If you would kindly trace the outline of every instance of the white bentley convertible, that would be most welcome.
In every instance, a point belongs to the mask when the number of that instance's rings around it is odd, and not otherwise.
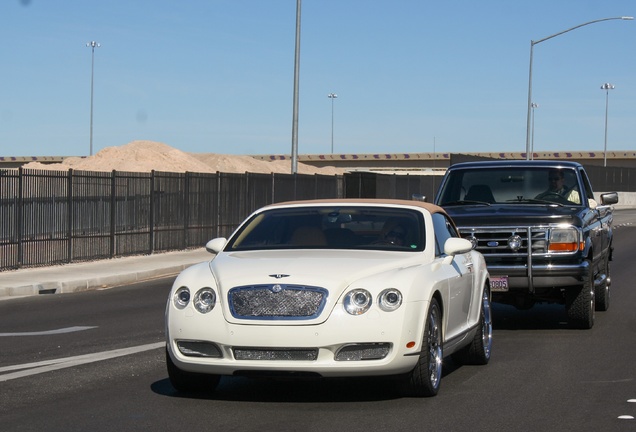
[[[176,278],[166,308],[167,367],[171,383],[179,391],[213,390],[223,375],[289,374],[298,376],[341,377],[395,375],[411,395],[430,396],[437,394],[440,386],[443,358],[449,355],[465,363],[487,364],[491,354],[492,334],[489,277],[483,257],[473,249],[470,242],[460,237],[453,222],[440,207],[418,201],[333,199],[280,203],[264,207],[251,214],[230,237],[213,239],[206,246],[215,256],[209,261],[188,268]]]

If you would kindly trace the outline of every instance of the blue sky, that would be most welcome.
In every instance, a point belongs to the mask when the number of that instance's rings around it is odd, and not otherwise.
[[[291,146],[296,0],[100,0],[2,0],[0,8],[0,156],[50,156],[89,154],[91,51],[85,43],[96,40],[102,46],[95,49],[93,151],[138,140],[159,141],[184,151],[238,154],[290,154]],[[334,153],[491,152],[525,152],[530,43],[574,26],[601,18],[636,15],[635,0],[536,0],[528,3],[505,0],[452,0],[435,2],[420,0],[302,0],[298,146],[299,154],[331,153],[331,100],[326,95],[334,92]],[[604,149],[605,93],[599,86],[608,81],[616,87],[609,92],[608,151],[636,149],[636,21],[613,20],[587,25],[534,46],[533,101],[539,105],[535,110],[534,151],[591,151]]]

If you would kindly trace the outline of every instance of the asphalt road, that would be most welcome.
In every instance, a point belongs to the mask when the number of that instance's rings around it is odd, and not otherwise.
[[[636,240],[635,213],[617,212],[614,261],[612,265],[612,301],[609,311],[597,313],[595,327],[590,330],[568,330],[562,306],[543,305],[526,312],[495,304],[493,357],[488,366],[457,366],[448,360],[439,396],[430,399],[404,398],[387,379],[279,380],[224,378],[215,394],[195,397],[176,394],[168,382],[165,368],[163,342],[163,315],[170,278],[100,291],[12,299],[0,302],[0,429],[4,431],[108,431],[119,430],[314,431],[436,430],[451,431],[635,431],[636,427],[636,415],[636,293],[632,286],[633,269],[631,247]]]

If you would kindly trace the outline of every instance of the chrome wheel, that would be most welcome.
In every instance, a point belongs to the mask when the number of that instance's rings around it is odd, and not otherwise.
[[[443,348],[442,337],[442,312],[436,299],[432,299],[429,308],[425,324],[421,349],[418,361],[415,367],[406,377],[407,394],[414,396],[423,397],[435,396],[438,392],[441,383],[442,373]]]
[[[442,373],[442,346],[440,309],[437,307],[431,309],[428,319],[428,331],[426,337],[426,342],[428,349],[428,370],[431,387],[438,388],[440,384]]]
[[[489,291],[485,288],[482,297],[482,321],[481,319],[482,329],[481,333],[482,335],[482,343],[485,363],[489,360],[491,355],[493,326],[492,325],[492,318],[491,305]]]

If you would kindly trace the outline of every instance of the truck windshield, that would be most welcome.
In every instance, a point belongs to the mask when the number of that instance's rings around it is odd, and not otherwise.
[[[460,205],[527,204],[581,205],[581,190],[575,169],[546,167],[536,168],[499,168],[485,169],[481,167],[477,169],[459,169],[451,171],[441,188],[438,197],[437,204],[443,206]]]

